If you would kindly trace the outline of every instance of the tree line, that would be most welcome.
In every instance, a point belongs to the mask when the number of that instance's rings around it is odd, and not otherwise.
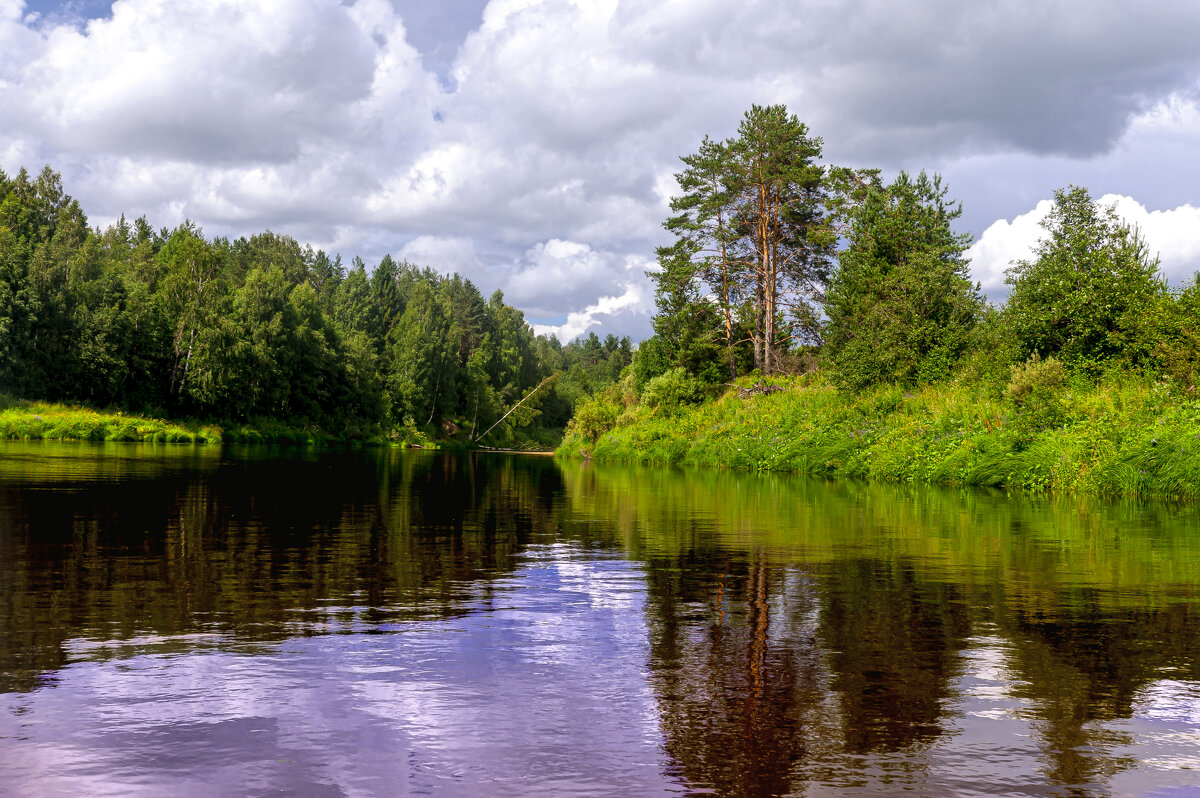
[[[106,230],[92,229],[78,202],[64,192],[61,176],[48,166],[34,178],[23,169],[12,178],[0,170],[0,392],[21,398],[80,402],[164,416],[230,420],[279,419],[352,436],[389,434],[398,438],[457,438],[496,444],[552,437],[569,419],[576,401],[615,380],[634,355],[631,340],[589,335],[564,346],[553,336],[536,335],[521,311],[505,303],[499,290],[486,299],[469,280],[385,257],[371,270],[357,257],[350,263],[270,231],[234,240],[206,237],[193,221],[155,230],[144,216],[129,223],[124,216]]]
[[[703,140],[697,152],[683,156],[671,215],[663,224],[674,240],[657,251],[654,335],[640,346],[633,377],[639,393],[654,380],[688,378],[710,386],[753,371],[765,374],[822,369],[844,388],[859,390],[881,382],[915,386],[969,370],[974,376],[1005,381],[1014,367],[1032,369],[1047,378],[1059,373],[1096,376],[1112,369],[1150,370],[1186,390],[1195,390],[1200,338],[1200,277],[1180,290],[1170,290],[1149,247],[1139,231],[1077,186],[1058,190],[1040,242],[1030,258],[1013,264],[1006,278],[1012,291],[1002,307],[988,304],[971,278],[966,253],[972,238],[953,229],[962,207],[951,199],[939,175],[901,173],[888,183],[878,170],[821,165],[822,141],[783,106],[752,106],[728,141]]]

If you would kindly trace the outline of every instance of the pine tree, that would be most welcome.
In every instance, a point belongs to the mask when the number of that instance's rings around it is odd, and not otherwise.
[[[816,163],[821,153],[821,140],[809,136],[807,127],[782,106],[753,106],[746,114],[735,137],[719,144],[706,137],[698,153],[682,157],[685,168],[675,176],[683,193],[671,201],[672,216],[663,224],[676,238],[675,244],[659,249],[659,270],[651,273],[660,305],[656,323],[664,350],[673,362],[694,361],[705,354],[672,349],[679,346],[720,347],[729,376],[737,376],[741,348],[747,339],[753,344],[753,366],[768,374],[781,369],[781,355],[796,343],[811,343],[819,340],[820,308],[837,237],[825,211],[824,168]]]

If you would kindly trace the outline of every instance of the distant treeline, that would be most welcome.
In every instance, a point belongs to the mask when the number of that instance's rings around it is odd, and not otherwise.
[[[552,336],[536,335],[519,310],[505,303],[499,290],[486,300],[469,280],[385,257],[372,271],[357,257],[346,269],[340,259],[269,231],[238,240],[207,239],[193,222],[155,230],[143,216],[130,223],[124,217],[106,230],[92,229],[78,203],[65,193],[60,175],[47,166],[38,176],[0,174],[0,393],[28,399],[79,402],[164,416],[230,420],[283,419],[354,437],[390,434],[394,439],[478,438],[524,397],[530,397],[490,433],[485,444],[554,439],[579,399],[614,381],[633,357],[631,340],[591,335],[563,346]]]

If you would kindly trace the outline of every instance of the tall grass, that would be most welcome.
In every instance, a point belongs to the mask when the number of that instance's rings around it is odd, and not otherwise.
[[[34,440],[145,441],[180,443],[219,443],[222,439],[222,430],[218,426],[198,423],[182,424],[116,412],[101,412],[84,407],[38,402],[27,402],[0,395],[0,438]]]
[[[709,403],[665,411],[636,405],[621,412],[613,428],[596,440],[570,433],[558,450],[560,455],[593,457],[599,460],[709,466],[750,470],[845,476],[889,481],[1000,487],[1032,491],[1081,492],[1110,495],[1200,497],[1200,401],[1171,393],[1163,384],[1124,373],[1099,382],[1065,385],[1052,416],[1035,407],[1023,406],[987,387],[953,380],[910,391],[887,385],[857,395],[839,391],[818,375],[770,380],[784,390],[743,399],[734,390]]]
[[[377,428],[347,427],[339,436],[312,426],[292,425],[276,419],[256,418],[246,423],[229,422],[175,421],[126,414],[119,411],[98,411],[87,407],[20,400],[0,393],[0,439],[159,442],[200,444],[221,443],[256,443],[311,444],[352,441],[371,444],[386,444],[387,440]]]

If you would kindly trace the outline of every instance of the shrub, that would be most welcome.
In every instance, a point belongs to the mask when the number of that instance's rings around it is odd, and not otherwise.
[[[839,269],[831,279],[825,305],[828,320],[823,354],[838,385],[858,391],[879,383],[924,384],[947,376],[967,347],[971,330],[982,315],[983,301],[971,279],[965,253],[971,237],[954,233],[951,226],[962,210],[950,200],[939,176],[930,177],[923,172],[914,179],[902,171],[891,186],[871,188],[851,213],[846,248],[839,253]]]
[[[1115,208],[1100,206],[1083,188],[1073,187],[1055,192],[1055,206],[1042,224],[1047,233],[1037,246],[1035,260],[1017,262],[1009,272],[1008,282],[1014,287],[1006,309],[1012,332],[1024,352],[1058,356],[1075,369],[1099,374],[1109,361],[1137,365],[1150,353],[1146,349],[1152,337],[1143,329],[1165,291],[1157,257],[1152,257],[1144,238],[1116,214]]]
[[[704,385],[681,367],[677,367],[651,379],[647,382],[641,398],[645,405],[667,411],[673,410],[683,406],[700,402],[704,397],[705,392]]]
[[[1043,360],[1035,353],[1024,363],[1011,367],[1011,378],[1003,394],[1020,410],[1024,429],[1018,430],[1027,433],[1033,429],[1056,426],[1062,423],[1066,410],[1063,395],[1067,382],[1067,373],[1061,361],[1053,356]]]
[[[576,406],[575,413],[568,427],[566,437],[579,434],[594,443],[602,435],[614,427],[621,409],[613,400],[602,393],[585,399]]]

